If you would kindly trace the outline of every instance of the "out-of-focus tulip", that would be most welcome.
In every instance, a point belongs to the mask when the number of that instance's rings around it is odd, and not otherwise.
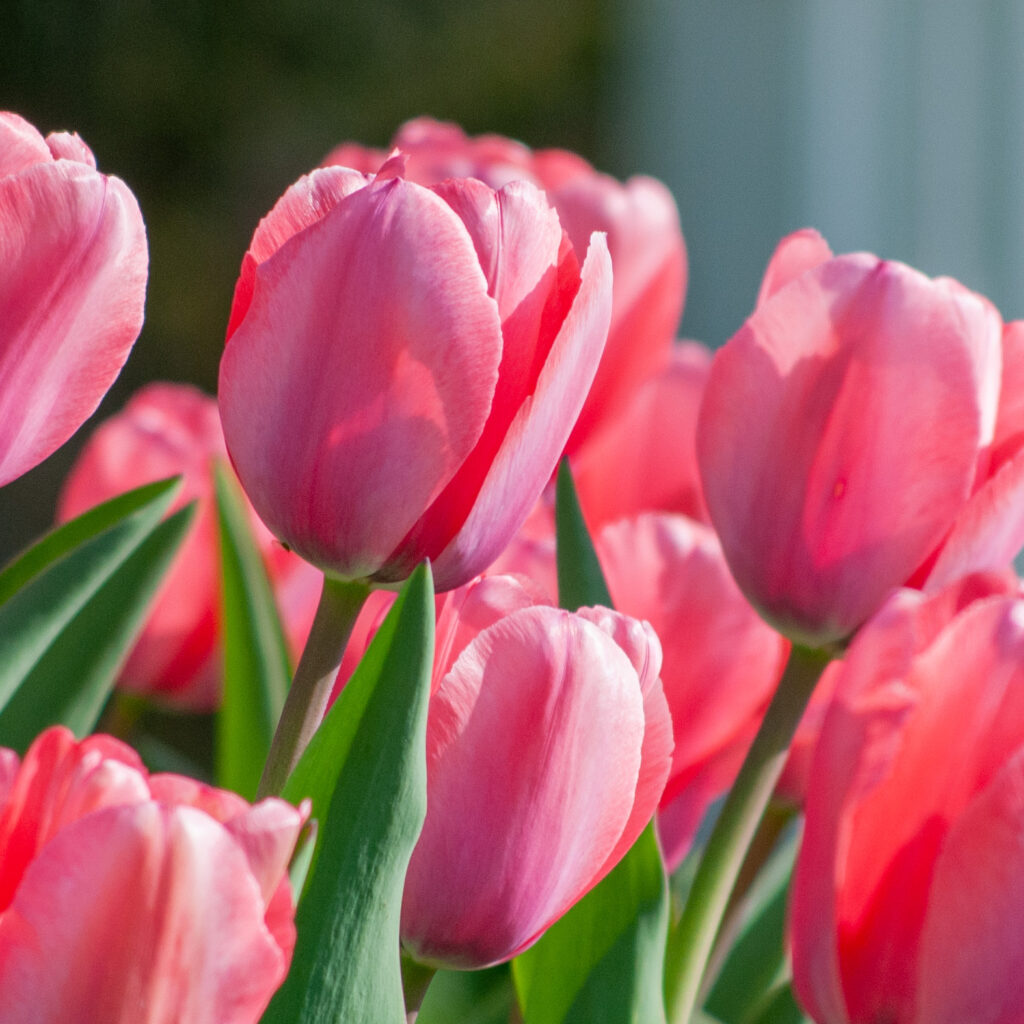
[[[932,597],[900,590],[852,641],[815,754],[806,805],[806,823],[794,884],[791,916],[795,987],[802,1003],[819,1024],[1003,1024],[1024,1019],[1024,990],[1021,986],[1024,846],[1024,604],[1019,598],[1003,595],[981,597],[950,616],[962,599],[961,583]]]
[[[426,821],[409,866],[402,908],[402,941],[415,958],[427,962],[471,969],[507,960],[526,947],[613,868],[640,834],[657,805],[671,763],[671,723],[660,680],[661,648],[650,626],[603,609],[587,609],[575,614],[532,603],[531,590],[511,577],[486,577],[457,592],[439,617],[435,683],[428,720],[428,805]]]
[[[497,189],[515,180],[527,180],[545,190],[577,251],[584,251],[592,231],[606,231],[614,273],[612,321],[606,349],[590,393],[566,448],[573,453],[599,424],[614,417],[642,380],[655,370],[670,349],[684,304],[687,281],[687,257],[675,202],[663,184],[647,176],[633,176],[625,184],[598,172],[578,155],[560,149],[533,151],[520,143],[493,134],[470,138],[457,125],[420,117],[401,126],[391,144],[407,155],[407,179],[429,186],[450,178],[474,177]],[[346,142],[331,152],[323,164],[344,166],[367,172],[377,170],[387,153]]]
[[[527,183],[513,183],[496,192],[475,179],[449,180],[428,189],[402,178],[402,158],[394,158],[372,179],[337,166],[319,169],[292,186],[257,229],[237,286],[220,373],[220,407],[229,453],[249,498],[273,532],[315,566],[342,578],[387,584],[403,580],[423,558],[431,558],[437,588],[447,590],[472,578],[501,552],[548,480],[589,389],[607,334],[611,302],[611,270],[603,237],[594,235],[581,270],[574,250],[542,192]]]
[[[0,485],[6,484],[41,462],[66,441],[94,411],[119,372],[142,326],[148,259],[144,224],[135,198],[121,180],[98,173],[92,152],[76,134],[55,133],[45,137],[17,114],[0,112]]]
[[[121,674],[120,686],[182,708],[207,711],[218,705],[221,685],[218,536],[212,477],[214,461],[227,459],[215,400],[191,387],[177,384],[152,384],[139,391],[120,413],[106,420],[87,442],[63,486],[57,516],[64,521],[107,499],[148,482],[181,474],[183,483],[175,508],[196,500],[198,514],[160,590],[149,617]],[[251,523],[272,582],[278,590],[289,637],[296,647],[304,640],[316,606],[320,577],[312,568],[280,546],[252,514]]]
[[[604,526],[595,538],[595,545],[616,609],[650,624],[661,639],[664,655],[661,677],[672,717],[675,746],[672,767],[660,804],[659,832],[668,865],[673,869],[682,860],[707,809],[731,786],[782,672],[789,645],[757,616],[733,582],[714,533],[707,527],[679,515],[647,514]]]
[[[1003,374],[1002,364],[1020,360],[1019,325],[1004,326],[990,303],[950,279],[931,280],[908,267],[864,254],[833,257],[818,235],[803,231],[783,241],[768,268],[756,311],[714,359],[698,423],[698,453],[707,504],[731,569],[742,590],[769,621],[796,640],[814,647],[845,639],[880,606],[892,589],[907,584],[934,589],[968,572],[1004,568],[1024,541],[1024,478],[1018,373]]]
[[[246,1024],[256,1022],[288,969],[295,940],[293,903],[286,868],[306,813],[273,798],[251,806],[239,797],[180,776],[148,774],[133,751],[109,736],[92,736],[80,742],[59,726],[39,736],[20,764],[12,751],[0,751],[0,1017],[11,1024]]]

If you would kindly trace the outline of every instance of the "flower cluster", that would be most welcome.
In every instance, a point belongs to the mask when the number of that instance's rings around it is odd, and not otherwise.
[[[835,255],[817,232],[802,229],[778,243],[749,317],[717,353],[675,337],[687,283],[687,254],[671,195],[650,177],[618,182],[576,157],[422,118],[404,124],[386,151],[346,142],[280,196],[245,252],[230,310],[216,400],[182,384],[149,384],[92,434],[63,486],[55,529],[0,573],[0,1020],[18,1022],[185,1022],[455,1019],[480,990],[448,974],[514,964],[479,975],[497,1019],[763,1022],[789,1010],[823,1024],[1007,1024],[1024,1019],[1019,970],[1024,900],[1024,595],[1011,563],[1024,543],[1024,330],[966,287],[866,253]],[[17,114],[0,117],[0,485],[25,473],[69,439],[105,395],[140,331],[147,274],[146,234],[136,200],[73,133],[44,136]],[[760,890],[791,873],[787,930],[772,932]],[[736,937],[753,934],[779,965],[748,965]],[[212,725],[213,749],[173,738]]]

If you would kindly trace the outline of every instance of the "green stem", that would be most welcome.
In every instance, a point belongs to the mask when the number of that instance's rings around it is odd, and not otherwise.
[[[831,657],[829,652],[794,646],[782,678],[737,779],[726,800],[707,845],[678,926],[670,937],[666,958],[666,999],[669,1020],[675,1024],[687,1024],[693,1015],[706,967],[737,877],[784,764],[789,745],[816,684]]]
[[[281,794],[288,778],[323,718],[342,658],[357,617],[370,591],[368,584],[360,581],[342,581],[325,576],[322,592],[312,627],[301,656],[278,723],[257,792],[257,798]]]
[[[407,1023],[412,1024],[416,1019],[427,990],[436,972],[436,968],[426,966],[415,961],[403,954],[401,958],[401,967],[403,990],[407,1014]]]

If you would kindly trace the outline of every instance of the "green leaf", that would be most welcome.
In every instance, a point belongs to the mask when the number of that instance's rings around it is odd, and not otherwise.
[[[255,796],[260,776],[281,711],[290,678],[289,659],[281,624],[263,563],[252,536],[245,505],[237,484],[223,466],[215,467],[215,483],[219,523],[224,664],[224,697],[217,721],[217,785],[236,791],[251,801]]]
[[[94,729],[121,667],[146,618],[159,585],[186,534],[193,517],[194,505],[187,506],[156,526],[99,587],[31,668],[0,712],[0,745],[24,751],[36,736],[50,725],[63,724],[81,738]]]
[[[663,996],[664,949],[669,917],[668,884],[653,828],[650,824],[616,868],[544,934],[540,941],[513,962],[513,974],[525,1024],[622,1024],[665,1024]],[[556,498],[557,563],[561,606],[569,609],[598,604],[612,607],[608,589],[582,516],[567,463],[563,462],[558,475]]]
[[[545,933],[541,940],[513,962],[513,973],[526,1024],[591,1024],[633,1022],[640,1024],[664,1024],[665,1014],[662,995],[664,946],[668,923],[668,888],[653,828],[650,824],[616,868],[593,890]]]
[[[796,1002],[790,986],[787,982],[774,989],[756,1017],[751,1019],[751,1024],[814,1024],[803,1012]]]
[[[571,610],[587,606],[600,605],[613,608],[611,597],[584,520],[574,486],[568,461],[564,458],[558,470],[556,486],[556,541],[559,600],[561,607]]]
[[[101,685],[104,671],[112,674],[140,624],[145,602],[152,595],[180,537],[188,513],[161,526],[161,520],[173,500],[180,481],[172,480],[150,485],[120,497],[55,530],[0,573],[0,634],[3,638],[3,657],[0,663],[0,710],[8,706],[19,689],[32,677],[29,700],[46,699],[39,690],[61,685],[35,671],[41,664],[46,671],[61,671],[61,665],[71,665],[67,686],[77,686],[79,675],[88,694],[79,702],[66,691],[61,699],[78,705],[74,715],[80,725]],[[123,569],[124,577],[114,581]]]
[[[410,577],[359,665],[313,739],[285,787],[284,797],[294,803],[309,796],[319,823],[319,837],[297,915],[298,938],[290,974],[269,1007],[263,1021],[284,1024],[406,1024],[399,956],[399,920],[405,872],[426,813],[425,731],[434,643],[433,591],[429,569],[422,565]]]
[[[731,1024],[754,1024],[761,1019],[766,1006],[772,1003],[779,988],[787,985],[790,976],[785,944],[785,925],[788,890],[799,841],[799,830],[791,829],[762,869],[744,900],[742,917],[730,950],[705,1003],[705,1009]]]

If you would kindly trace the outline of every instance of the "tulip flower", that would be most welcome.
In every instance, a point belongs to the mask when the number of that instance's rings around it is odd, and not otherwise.
[[[767,271],[757,309],[714,360],[699,419],[697,445],[706,501],[731,569],[742,590],[767,619],[792,638],[813,647],[844,641],[901,584],[934,589],[968,572],[1005,568],[1024,540],[1024,460],[1021,456],[1020,373],[1002,370],[1019,360],[1020,325],[1005,326],[990,303],[949,279],[930,280],[907,266],[863,254],[834,257],[817,234],[804,231],[783,241]]]
[[[145,229],[135,197],[120,179],[98,173],[92,152],[76,134],[55,133],[45,137],[17,114],[0,112],[0,429],[0,485],[8,483],[44,460],[66,441],[93,412],[117,376],[142,326],[148,259]]]
[[[403,944],[413,957],[425,963],[471,969],[507,960],[533,943],[547,927],[604,877],[629,849],[655,810],[671,760],[671,725],[660,680],[661,651],[649,626],[601,608],[572,613],[530,603],[530,594],[511,577],[492,577],[471,585],[439,621],[437,670],[450,666],[436,683],[428,718],[427,817],[409,866],[403,900],[401,929]]]
[[[175,507],[197,500],[197,513],[189,533],[158,594],[154,606],[120,676],[119,686],[186,710],[210,710],[219,704],[221,679],[220,642],[219,550],[213,488],[213,464],[227,458],[215,400],[188,386],[173,384],[152,384],[139,391],[120,413],[106,420],[88,440],[64,484],[58,506],[58,519],[66,520],[107,499],[148,482],[181,473],[183,485]],[[289,635],[297,648],[308,631],[319,590],[319,576],[311,567],[282,548],[252,514],[253,531],[273,583],[277,586]]]
[[[849,650],[816,750],[807,794],[805,831],[793,884],[791,922],[795,988],[802,1004],[819,1024],[997,1024],[1024,1019],[1024,990],[1020,983],[1024,911],[1022,836],[1024,821],[1024,604],[1018,596],[995,592],[964,603],[962,583],[930,596],[900,590],[858,634]]]
[[[606,337],[610,313],[610,267],[603,237],[593,236],[583,268],[543,194],[527,183],[514,183],[496,192],[474,179],[451,180],[428,189],[404,179],[398,157],[372,179],[334,166],[315,171],[292,187],[260,225],[246,258],[236,292],[220,374],[220,406],[227,446],[243,486],[269,529],[303,557],[334,577],[388,584],[400,581],[424,558],[431,558],[437,589],[449,589],[470,580],[499,554],[548,480],[588,391]]]
[[[78,743],[68,731],[56,726],[38,737],[20,764],[12,751],[0,751],[0,1019],[11,1024],[119,1024],[255,1024],[287,971],[295,941],[294,912],[286,868],[306,813],[275,799],[251,806],[238,797],[177,775],[149,775],[133,751],[110,736],[92,736]]]
[[[578,253],[584,251],[593,231],[606,231],[614,274],[612,315],[608,341],[594,384],[566,447],[573,454],[600,423],[613,421],[620,407],[631,400],[635,389],[667,357],[683,307],[687,281],[687,257],[674,200],[663,184],[647,176],[634,176],[624,184],[598,171],[576,154],[557,149],[534,151],[518,142],[492,134],[470,138],[456,125],[421,116],[402,125],[390,144],[407,155],[407,179],[430,186],[451,178],[475,177],[498,190],[513,180],[526,180],[544,189]],[[346,142],[330,153],[323,163],[373,172],[381,165],[387,153]]]

